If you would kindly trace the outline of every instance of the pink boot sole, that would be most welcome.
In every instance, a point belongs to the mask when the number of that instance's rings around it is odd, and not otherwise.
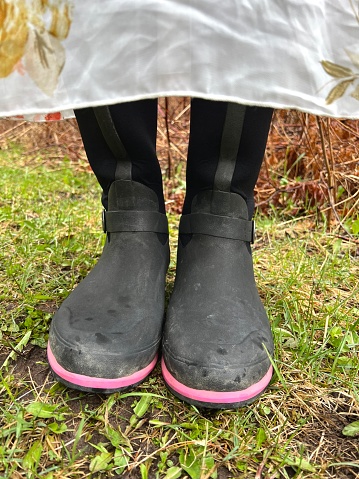
[[[169,372],[162,357],[161,365],[163,377],[167,385],[172,392],[179,397],[184,400],[200,407],[219,408],[231,408],[240,407],[250,403],[260,395],[267,387],[271,379],[273,372],[273,367],[271,366],[263,378],[259,381],[246,389],[239,391],[223,392],[199,390],[188,387],[176,380]]]
[[[54,357],[49,344],[48,343],[47,353],[49,364],[52,370],[59,381],[70,387],[86,391],[92,391],[96,392],[96,390],[107,393],[113,392],[128,388],[136,385],[143,381],[151,372],[157,363],[157,355],[147,367],[129,376],[111,379],[107,378],[99,378],[86,376],[68,371],[61,366]]]

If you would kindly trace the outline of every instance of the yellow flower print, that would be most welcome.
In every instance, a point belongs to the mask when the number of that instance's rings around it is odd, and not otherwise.
[[[69,33],[70,28],[71,24],[71,13],[69,5],[64,4],[62,5],[55,5],[50,7],[52,12],[52,20],[50,28],[49,33],[55,37],[60,40],[66,39]]]
[[[72,20],[72,2],[68,0],[0,0],[0,77],[7,77],[15,71],[25,71],[42,91],[51,97],[57,86],[58,80],[65,63],[65,50],[61,42],[68,37]],[[21,68],[17,67],[21,60]]]
[[[11,74],[15,66],[23,56],[28,38],[28,21],[27,8],[24,1],[8,2],[4,0],[0,0],[0,78],[4,78]]]

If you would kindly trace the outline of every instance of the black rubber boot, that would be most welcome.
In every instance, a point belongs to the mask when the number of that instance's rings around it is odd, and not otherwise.
[[[48,349],[49,364],[57,379],[66,385],[80,390],[110,393],[132,387],[144,380],[156,364],[162,333],[164,310],[165,279],[169,260],[168,227],[166,215],[160,211],[158,196],[151,188],[130,179],[131,166],[118,138],[114,137],[109,143],[120,148],[119,157],[124,154],[117,170],[117,177],[122,176],[130,178],[114,180],[105,196],[109,206],[104,213],[103,221],[107,239],[102,255],[97,264],[89,274],[75,289],[63,303],[53,319],[50,330]]]
[[[259,296],[255,282],[250,244],[253,239],[253,227],[246,202],[242,196],[229,190],[236,162],[246,108],[231,104],[228,109],[224,127],[220,155],[212,190],[201,191],[193,197],[190,214],[183,215],[180,223],[176,281],[168,309],[163,340],[162,372],[167,386],[178,397],[199,407],[218,408],[235,408],[249,404],[261,394],[269,383],[272,375],[272,367],[269,357],[273,352],[273,343],[269,322]]]

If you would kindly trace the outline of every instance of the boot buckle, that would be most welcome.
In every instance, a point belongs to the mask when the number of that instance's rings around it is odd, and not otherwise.
[[[103,209],[102,214],[102,228],[104,233],[107,233],[106,218],[106,211],[107,210]]]

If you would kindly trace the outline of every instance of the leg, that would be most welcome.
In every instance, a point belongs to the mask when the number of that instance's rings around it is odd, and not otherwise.
[[[253,231],[251,219],[253,212],[253,191],[262,160],[272,114],[270,109],[245,107],[235,104],[194,100],[192,104],[190,140],[187,173],[187,194],[180,226],[176,282],[168,309],[163,342],[163,374],[168,387],[179,397],[198,406],[219,408],[237,407],[250,403],[263,391],[270,381],[272,370],[266,350],[272,353],[273,345],[269,322],[256,288],[250,247]]]
[[[165,277],[169,259],[168,228],[164,208],[161,175],[155,152],[157,109],[155,101],[145,101],[107,107],[79,110],[76,114],[90,163],[103,189],[104,223],[107,239],[101,258],[95,267],[62,304],[52,321],[49,338],[48,354],[50,366],[58,379],[65,384],[78,389],[110,393],[130,387],[142,381],[154,367],[161,338],[164,306]]]
[[[183,214],[191,213],[191,204],[194,196],[204,190],[213,189],[215,176],[220,154],[222,138],[228,103],[210,101],[199,99],[193,99],[191,105],[191,127],[187,166],[187,191],[183,210]],[[233,177],[230,183],[230,191],[239,194],[246,200],[249,217],[252,217],[254,210],[254,202],[253,193],[262,162],[266,144],[273,111],[269,108],[246,107],[244,120],[237,153]]]
[[[125,103],[111,106],[109,108],[114,126],[120,137],[126,151],[131,160],[132,180],[149,187],[157,194],[160,212],[165,213],[161,172],[156,153],[157,117],[157,100],[144,100],[142,101]],[[105,139],[96,117],[97,108],[87,108],[75,111],[76,117],[89,162],[103,190],[103,207],[107,209],[109,187],[116,178],[116,169],[118,161]]]

